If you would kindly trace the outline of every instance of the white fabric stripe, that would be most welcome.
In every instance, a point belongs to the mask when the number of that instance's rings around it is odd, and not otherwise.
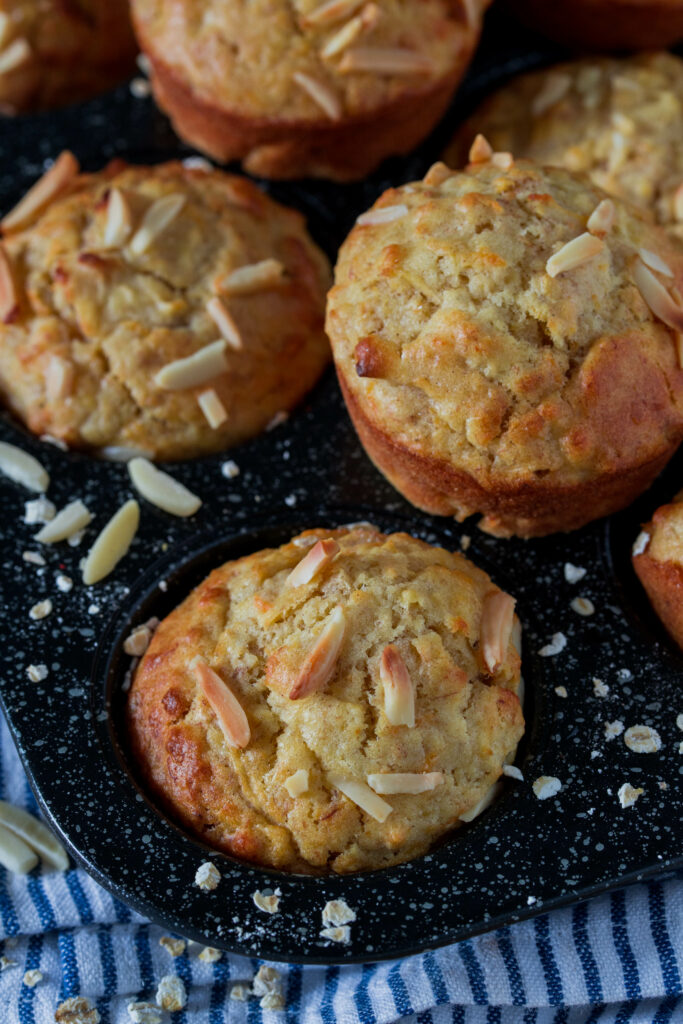
[[[508,976],[495,932],[487,935],[479,936],[472,940],[472,945],[483,973],[490,1004],[492,1005],[511,1004],[512,998]]]

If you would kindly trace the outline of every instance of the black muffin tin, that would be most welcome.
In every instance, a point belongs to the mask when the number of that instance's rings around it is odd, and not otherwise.
[[[98,530],[132,492],[126,467],[65,451],[30,436],[8,416],[0,421],[0,437],[35,454],[51,473],[49,497],[58,507],[79,496],[97,516],[80,547],[37,545],[22,519],[24,502],[34,496],[0,478],[0,507],[4,529],[2,569],[2,671],[0,699],[39,803],[77,861],[117,897],[169,929],[209,945],[275,960],[311,962],[365,961],[393,957],[452,942],[647,877],[665,875],[683,867],[681,836],[683,759],[675,716],[682,710],[683,662],[652,615],[630,567],[629,551],[643,521],[681,486],[680,457],[631,509],[572,534],[532,541],[496,540],[478,531],[475,523],[428,517],[406,503],[374,469],[358,443],[330,369],[304,405],[269,433],[224,455],[171,465],[170,472],[202,497],[204,505],[190,521],[173,518],[142,501],[141,526],[130,553],[105,582],[87,589],[80,581],[79,562]],[[444,840],[431,854],[389,870],[343,877],[303,877],[252,868],[190,839],[148,800],[130,762],[121,725],[129,660],[121,647],[132,626],[170,611],[211,568],[230,558],[285,541],[302,528],[342,524],[364,519],[454,549],[468,546],[468,555],[516,598],[524,629],[527,731],[516,758],[525,782],[506,778],[499,800],[472,823]],[[49,158],[70,147],[89,170],[118,155],[137,163],[188,155],[153,105],[122,88],[104,98],[54,114],[6,121],[0,127],[0,193],[4,210],[19,198]],[[345,187],[322,183],[286,183],[267,187],[274,197],[304,210],[312,232],[331,257],[355,219],[386,186],[421,177],[475,101],[514,72],[552,61],[560,54],[498,14],[490,18],[482,48],[447,120],[415,156],[389,162],[366,183]],[[357,913],[349,946],[335,945],[320,938],[322,907],[331,898],[344,898]],[[605,739],[605,722],[653,725],[663,739],[660,752],[640,755],[627,750],[622,737]],[[217,865],[223,878],[215,892],[204,892],[193,884],[197,867],[208,859]],[[257,890],[281,890],[280,913],[270,916],[256,909],[251,896]],[[542,774],[561,779],[559,795],[540,801],[530,785]],[[622,808],[616,793],[625,781],[645,791],[634,806]],[[537,653],[558,631],[567,637],[566,649],[552,658]],[[47,596],[55,606],[50,617],[32,622],[28,609]],[[574,596],[590,597],[596,613],[584,619],[569,606]],[[566,562],[588,569],[583,581],[570,585],[563,574]],[[29,682],[27,665],[44,663],[50,672],[44,682]],[[23,551],[40,551],[48,563],[44,569],[23,561]],[[63,594],[54,581],[60,572],[74,578],[73,590]],[[240,467],[239,476],[228,480],[220,468],[230,458]],[[594,694],[594,677],[610,686],[607,697]]]

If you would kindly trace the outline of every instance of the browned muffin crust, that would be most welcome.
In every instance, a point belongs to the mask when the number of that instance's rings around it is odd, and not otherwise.
[[[648,596],[655,611],[676,643],[683,649],[683,490],[670,503],[657,509],[651,521],[645,525],[635,545],[632,560],[634,568]]]
[[[544,33],[565,45],[586,50],[621,50],[666,48],[672,46],[683,38],[683,0],[507,0],[508,6],[533,29]]]

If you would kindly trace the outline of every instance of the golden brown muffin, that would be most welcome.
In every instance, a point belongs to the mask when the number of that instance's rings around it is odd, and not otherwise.
[[[170,115],[179,136],[220,161],[241,159],[249,172],[278,179],[310,175],[349,180],[367,175],[385,156],[409,152],[438,122],[466,68],[481,31],[481,12],[489,0],[276,0],[252,0],[248,5],[228,0],[133,0],[132,13],[140,45],[151,61],[153,90],[160,106]]]
[[[565,45],[582,49],[615,50],[666,48],[683,39],[683,0],[507,0],[509,7],[533,29],[544,33]]]
[[[462,167],[475,135],[482,133],[495,150],[512,151],[516,157],[587,173],[596,185],[651,212],[654,219],[683,237],[683,60],[669,53],[653,53],[624,58],[588,58],[520,76],[486,100],[460,130],[443,157],[449,166]]]
[[[0,395],[34,433],[54,435],[71,446],[90,449],[117,448],[137,450],[159,459],[184,458],[223,449],[262,431],[275,414],[292,408],[314,384],[330,356],[323,328],[324,300],[330,277],[327,261],[309,238],[301,215],[272,201],[246,179],[171,162],[151,168],[115,164],[97,174],[77,175],[64,154],[50,173],[62,173],[60,191],[30,215],[28,225],[21,209],[4,221],[4,299],[0,272]]]
[[[634,568],[656,612],[677,644],[683,649],[683,490],[676,495],[671,504],[661,506],[655,513],[650,523],[645,525],[634,546],[632,559]]]
[[[217,848],[249,861],[290,871],[356,871],[396,864],[422,854],[438,836],[458,826],[490,792],[521,737],[519,632],[512,599],[466,559],[401,533],[386,536],[367,524],[333,530],[309,530],[277,549],[265,550],[218,567],[158,628],[136,672],[129,697],[128,720],[134,758],[147,785],[183,825]]]
[[[675,332],[661,317],[683,330],[683,305],[676,287],[683,287],[683,252],[664,231],[583,179],[560,169],[544,169],[491,152],[479,141],[481,162],[457,173],[438,163],[422,182],[387,191],[358,222],[340,250],[335,285],[328,297],[327,329],[348,409],[365,448],[378,467],[409,500],[429,513],[458,516],[483,513],[482,527],[499,535],[531,536],[572,529],[625,505],[652,481],[683,438],[683,379]]]
[[[0,114],[14,114],[51,108],[85,99],[114,87],[133,71],[137,45],[133,34],[127,0],[0,0]]]

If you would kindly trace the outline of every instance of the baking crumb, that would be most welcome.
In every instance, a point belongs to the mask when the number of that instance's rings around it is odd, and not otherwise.
[[[591,759],[592,760],[593,760],[601,756],[602,756],[601,752],[597,750],[592,750],[590,755]]]
[[[503,775],[508,777],[513,778],[519,781],[524,781],[524,776],[520,769],[514,765],[503,765],[502,771]]]
[[[593,677],[592,682],[594,695],[597,697],[606,697],[609,693],[609,686],[602,680],[597,677]]]
[[[169,936],[162,936],[159,940],[159,945],[167,951],[174,958],[183,954],[186,948],[186,944],[185,940],[180,939]]]
[[[27,675],[32,682],[42,682],[48,675],[48,670],[46,664],[40,663],[42,664],[31,664],[27,666]]]
[[[266,965],[261,965],[252,982],[252,993],[258,997],[261,997],[273,992],[281,992],[281,974],[275,969]]]
[[[55,580],[57,587],[61,592],[66,593],[70,592],[73,587],[73,579],[62,573],[58,573]]]
[[[285,411],[277,411],[266,426],[266,431],[271,431],[288,420],[290,415]]]
[[[130,1017],[134,1024],[161,1024],[163,1018],[160,1009],[155,1005],[148,1002],[132,1002],[127,1005],[127,1010]]]
[[[136,98],[148,98],[151,94],[151,85],[145,78],[137,77],[130,81],[130,93]]]
[[[622,809],[633,805],[644,792],[644,788],[634,788],[628,783],[624,783],[618,791],[618,796]]]
[[[71,547],[75,547],[79,546],[85,534],[85,527],[67,538],[67,544]]]
[[[659,781],[658,784],[660,790],[667,790],[669,787],[667,782],[663,781]]]
[[[292,493],[284,498],[285,504],[289,507],[294,507],[297,502],[297,496]]]
[[[568,694],[566,687],[561,685],[554,688],[555,692],[559,697],[563,698],[567,698]]]
[[[233,985],[230,991],[230,999],[237,1001],[245,1002],[249,1000],[251,992],[249,986],[242,983],[238,983]]]
[[[679,754],[683,754],[683,742],[682,740],[679,744],[678,750]]]
[[[587,570],[584,568],[576,566],[568,562],[564,566],[564,574],[566,581],[572,584],[579,581],[585,577]]]
[[[253,902],[259,910],[269,914],[275,914],[279,912],[279,906],[281,891],[278,889],[271,893],[263,892],[256,890],[252,895]]]
[[[537,897],[531,895],[527,897],[527,905],[530,906],[534,905],[537,901]]]
[[[33,605],[29,612],[29,617],[35,621],[40,620],[50,615],[53,609],[52,601],[48,598]]]
[[[460,539],[460,546],[462,551],[466,551],[470,548],[471,544],[471,537],[468,535],[462,535]]]
[[[612,722],[606,722],[604,731],[606,740],[610,740],[621,735],[624,731],[624,726],[623,722],[619,720],[616,720]]]
[[[187,999],[185,986],[181,978],[176,975],[166,975],[160,979],[156,994],[156,1002],[163,1009],[171,1011],[176,1011],[182,1009],[186,1005]]]
[[[646,549],[650,540],[650,536],[646,531],[641,531],[638,535],[632,547],[632,555],[637,556],[643,553]]]
[[[562,783],[558,778],[551,776],[542,776],[535,780],[532,786],[533,792],[539,800],[547,799],[557,794],[562,789]]]
[[[129,634],[124,642],[123,648],[125,653],[134,657],[141,657],[146,651],[152,636],[152,631],[148,624],[144,624],[137,627]]]
[[[347,924],[356,920],[356,912],[348,906],[344,899],[327,901],[322,911],[322,921],[323,925],[328,925],[339,926]]]
[[[622,668],[617,671],[617,679],[621,682],[628,682],[633,679],[633,675],[630,669],[626,668]]]
[[[565,636],[561,631],[552,635],[550,643],[547,644],[538,650],[538,654],[543,657],[553,656],[561,652],[567,646],[567,640]]]
[[[637,753],[652,753],[661,750],[662,743],[660,735],[654,728],[644,725],[636,725],[627,729],[624,734],[624,742],[628,749]]]
[[[45,524],[52,520],[55,516],[56,512],[56,508],[54,504],[42,494],[40,497],[25,502],[25,511],[23,521],[27,525]]]
[[[10,968],[17,965],[17,962],[12,960],[4,955],[0,957],[0,972]]]
[[[678,729],[683,731],[683,714],[679,714],[676,719],[676,725]]]
[[[284,1009],[285,1003],[282,993],[278,992],[270,992],[261,998],[259,1004],[262,1009],[275,1011]]]
[[[167,592],[168,588],[168,582],[165,580],[161,580],[158,584],[158,589],[163,592]]]
[[[570,603],[570,607],[578,614],[584,617],[592,616],[595,612],[595,606],[588,598],[579,596],[574,598]]]
[[[348,945],[350,942],[350,928],[347,924],[343,926],[331,927],[323,928],[319,933],[321,938],[340,944]]]
[[[203,889],[212,891],[216,889],[222,877],[219,871],[212,862],[207,861],[201,864],[196,872],[194,881],[196,885]]]
[[[46,560],[41,554],[27,550],[23,552],[22,557],[25,562],[39,566],[46,566]]]
[[[62,1002],[56,1009],[54,1018],[57,1024],[100,1024],[101,1018],[98,1010],[92,1006],[92,1004],[87,997],[71,997]]]
[[[100,606],[95,603],[91,603],[88,607],[87,611],[89,615],[97,615],[100,611]]]
[[[240,469],[234,460],[228,460],[221,465],[221,472],[224,477],[228,479],[233,479],[240,475]]]
[[[207,963],[214,963],[220,961],[223,956],[223,952],[220,950],[213,947],[204,947],[198,955],[198,959]]]

